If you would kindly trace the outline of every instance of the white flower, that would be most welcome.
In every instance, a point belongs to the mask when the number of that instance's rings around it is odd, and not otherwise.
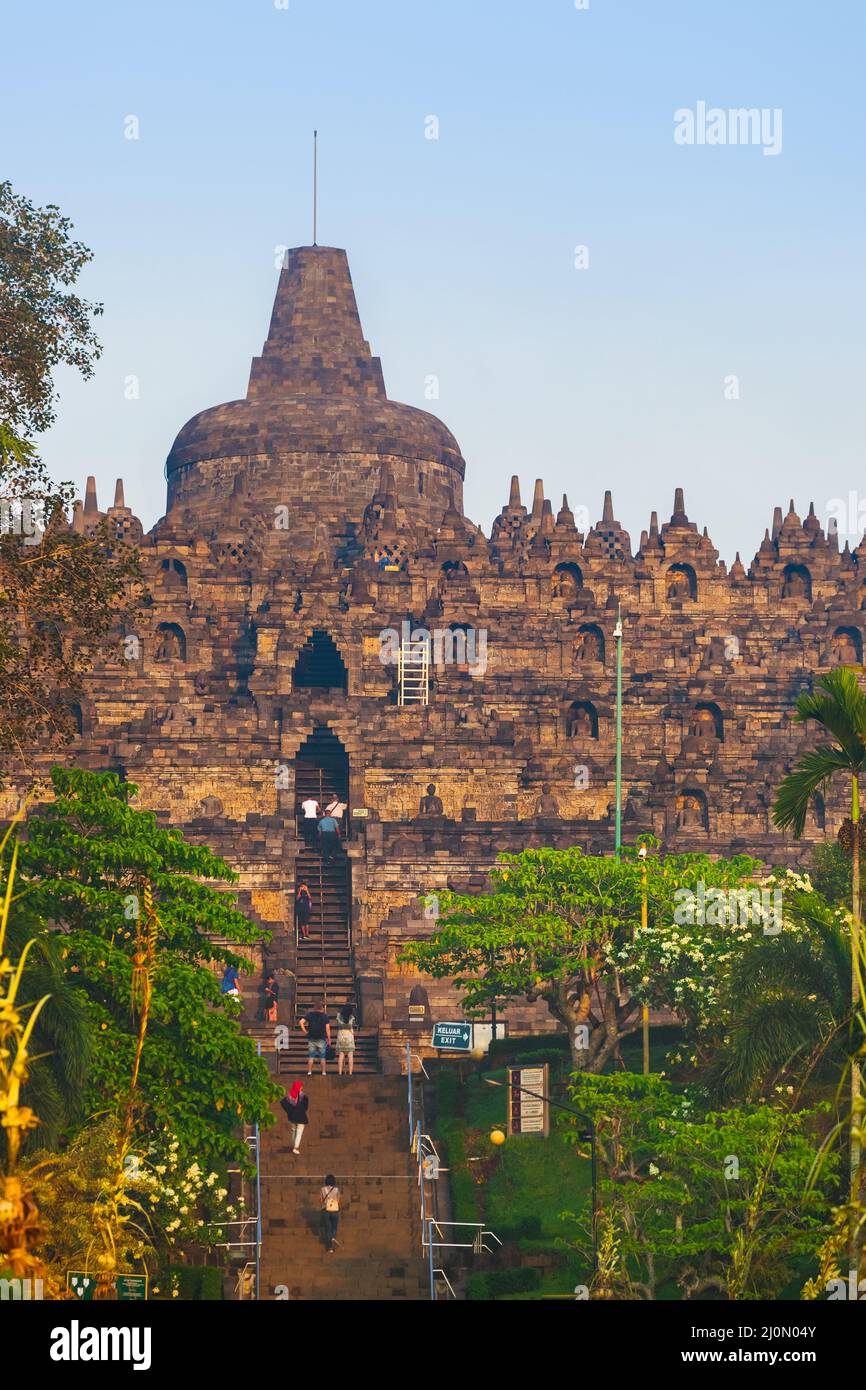
[[[660,1171],[656,1165],[650,1162],[648,1170],[649,1174],[654,1177],[659,1175],[659,1171]]]

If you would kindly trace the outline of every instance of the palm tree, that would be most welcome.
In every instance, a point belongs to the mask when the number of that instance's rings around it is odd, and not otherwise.
[[[786,914],[800,931],[785,931],[780,938],[757,936],[734,966],[726,988],[727,1045],[715,1051],[705,1073],[708,1086],[722,1102],[758,1095],[817,1056],[819,1049],[825,1048],[823,1061],[847,1056],[839,1030],[849,1014],[850,980],[850,940],[834,909],[810,893],[798,894]]]
[[[25,1138],[24,1148],[56,1148],[63,1133],[83,1115],[84,1095],[91,1055],[90,1026],[82,993],[68,972],[63,955],[63,937],[36,920],[24,909],[13,914],[7,928],[6,948],[15,958],[29,941],[33,942],[22,977],[19,995],[22,1006],[30,1005],[45,996],[49,996],[35,1023],[29,1046],[31,1058],[27,1087],[28,1102],[40,1118],[39,1130]]]
[[[816,721],[834,740],[806,753],[797,768],[787,775],[780,786],[774,809],[774,822],[782,829],[790,828],[798,839],[802,833],[809,804],[815,793],[841,772],[850,778],[852,815],[851,1001],[855,1015],[862,996],[860,898],[860,780],[866,771],[866,696],[859,686],[857,668],[841,667],[823,674],[814,693],[802,693],[795,703],[795,721],[802,723]],[[856,1055],[851,1060],[851,1109],[849,1135],[851,1221],[849,1228],[850,1267],[858,1271],[862,1228],[857,1216],[861,1166],[860,1117],[861,1071]]]

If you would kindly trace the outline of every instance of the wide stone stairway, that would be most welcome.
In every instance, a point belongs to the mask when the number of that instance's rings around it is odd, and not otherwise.
[[[312,1300],[419,1300],[428,1297],[421,1247],[416,1163],[408,1149],[408,1111],[405,1079],[376,1076],[339,1077],[332,1073],[328,1077],[314,1076],[305,1082],[310,1102],[310,1122],[304,1134],[299,1157],[291,1154],[291,1130],[283,1110],[275,1105],[276,1123],[261,1134],[263,1236],[260,1298],[277,1297]],[[341,1214],[336,1253],[327,1254],[321,1236],[319,1193],[326,1173],[333,1173],[341,1190]]]

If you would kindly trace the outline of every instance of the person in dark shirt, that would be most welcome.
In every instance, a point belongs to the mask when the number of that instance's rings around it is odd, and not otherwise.
[[[298,1155],[304,1130],[309,1121],[309,1102],[303,1088],[302,1082],[296,1081],[280,1101],[280,1105],[286,1114],[293,1131],[293,1154]]]
[[[312,896],[306,882],[302,881],[299,885],[296,896],[296,918],[300,935],[303,940],[308,940],[310,935],[309,926],[313,903]]]
[[[322,1076],[326,1075],[326,1067],[327,1051],[331,1041],[330,1019],[325,1012],[324,1004],[321,1009],[312,1009],[299,1019],[300,1030],[308,1040],[308,1076],[312,1074],[314,1061],[320,1057]]]
[[[264,1021],[277,1022],[277,1007],[279,996],[279,987],[273,974],[269,973],[264,982],[263,988],[262,1017]]]

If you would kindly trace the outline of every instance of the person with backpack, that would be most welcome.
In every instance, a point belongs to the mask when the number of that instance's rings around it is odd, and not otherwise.
[[[286,1114],[292,1129],[293,1154],[298,1155],[300,1150],[300,1145],[304,1130],[309,1121],[309,1102],[301,1081],[296,1081],[280,1101],[280,1105]]]
[[[355,1044],[354,1029],[355,1019],[351,1004],[346,1003],[338,1012],[336,1023],[337,1027],[335,1047],[338,1063],[338,1075],[342,1075],[345,1061],[348,1075],[353,1075]]]
[[[301,939],[308,940],[310,935],[309,926],[313,903],[312,896],[306,882],[301,882],[298,888],[296,896],[296,918]]]
[[[334,1246],[340,1243],[336,1240],[340,1211],[340,1191],[333,1174],[326,1174],[320,1194],[323,1237],[327,1253],[334,1253]]]

